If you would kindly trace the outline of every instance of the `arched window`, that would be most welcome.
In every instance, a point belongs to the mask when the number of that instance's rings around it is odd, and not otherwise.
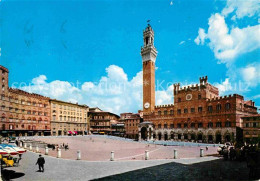
[[[211,122],[208,123],[208,128],[212,128],[213,127],[213,123]]]
[[[231,108],[231,104],[230,103],[226,103],[225,105],[225,109],[228,110],[232,109]]]
[[[145,40],[147,46],[149,42],[149,37],[146,37]]]
[[[217,104],[216,109],[218,111],[222,110],[221,109],[221,104]]]

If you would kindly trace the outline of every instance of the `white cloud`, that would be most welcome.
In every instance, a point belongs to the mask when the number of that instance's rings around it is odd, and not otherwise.
[[[220,83],[216,83],[215,85],[219,90],[219,94],[222,95],[223,95],[227,92],[232,90],[232,88],[231,84],[229,80],[229,78],[226,78],[224,82]]]
[[[185,43],[185,41],[182,41],[178,44],[181,45]]]
[[[173,104],[173,85],[169,86],[166,90],[157,90],[156,93],[156,105],[171,104]]]
[[[250,86],[256,86],[259,82],[260,84],[260,71],[259,73],[260,67],[260,63],[253,63],[255,64],[251,64],[245,67],[246,68],[242,68],[241,67],[240,72],[244,81]]]
[[[231,18],[234,20],[236,19],[240,19],[246,16],[249,17],[251,17],[255,15],[260,13],[260,7],[259,9],[260,4],[260,1],[258,0],[228,0],[226,5],[224,9],[221,11],[222,15],[227,16],[232,13],[234,12],[236,14]]]
[[[38,84],[36,85],[40,84],[44,84],[47,82],[45,82],[47,79],[48,78],[44,75],[40,75],[40,76],[33,79],[32,82],[34,84]]]
[[[27,91],[36,93],[41,94],[48,97],[65,101],[69,101],[75,103],[86,104],[92,107],[97,107],[97,106],[106,111],[110,111],[119,114],[123,112],[136,112],[140,109],[142,109],[142,83],[143,75],[142,71],[138,72],[131,80],[128,80],[127,75],[121,67],[114,65],[110,65],[106,70],[107,75],[100,78],[99,82],[92,82],[88,81],[81,84],[78,82],[74,83],[70,83],[66,81],[56,80],[50,82],[46,82],[47,78],[45,75],[41,75],[33,79],[31,85],[27,86],[17,87]],[[173,102],[172,85],[165,90],[156,91],[156,104],[168,104]]]
[[[260,2],[259,0],[251,0],[247,1],[235,0],[228,0],[226,6],[222,9],[220,13],[216,13],[211,15],[208,21],[208,28],[206,29],[199,28],[197,37],[193,41],[198,45],[203,45],[205,44],[209,46],[218,62],[226,64],[227,68],[227,79],[222,83],[218,83],[219,88],[221,93],[231,91],[225,87],[224,83],[234,84],[240,89],[235,91],[242,91],[240,92],[248,91],[250,87],[255,86],[260,83],[259,79],[259,73],[254,70],[259,70],[259,67],[256,63],[248,65],[247,64],[253,60],[243,61],[243,59],[237,59],[241,56],[259,49],[260,47],[260,25],[255,21],[259,22]],[[237,21],[245,17],[251,18],[249,22],[255,22],[257,25],[249,25],[245,24],[245,21],[241,23]],[[241,88],[239,84],[243,84],[245,88]],[[228,21],[227,18],[232,18],[230,19],[234,21]]]
[[[209,18],[209,26],[207,34],[200,27],[197,38],[194,40],[196,44],[204,44],[204,40],[206,39],[210,40],[208,44],[214,53],[215,57],[222,63],[230,63],[238,56],[245,53],[250,52],[256,49],[260,48],[260,25],[250,26],[243,28],[232,28],[229,30],[224,17],[218,13],[216,13]]]
[[[204,29],[200,28],[199,27],[198,34],[198,35],[194,41],[197,45],[202,44],[200,45],[204,45],[204,41],[206,37],[206,34]]]

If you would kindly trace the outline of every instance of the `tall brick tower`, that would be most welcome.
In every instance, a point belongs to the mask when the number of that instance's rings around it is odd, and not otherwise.
[[[141,53],[143,65],[143,107],[144,113],[146,113],[154,111],[155,105],[155,64],[157,53],[156,49],[154,46],[154,32],[151,27],[149,23],[143,33],[144,46],[141,49]]]

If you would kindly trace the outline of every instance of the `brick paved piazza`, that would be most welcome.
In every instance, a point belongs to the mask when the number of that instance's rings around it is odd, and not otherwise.
[[[65,149],[61,149],[61,157],[68,159],[76,159],[77,150],[81,150],[81,156],[82,160],[95,161],[108,161],[110,158],[111,151],[114,151],[115,155],[115,160],[144,160],[144,156],[145,150],[149,150],[150,159],[173,159],[173,150],[176,149],[178,150],[178,158],[190,158],[199,157],[200,148],[204,148],[205,155],[209,155],[216,154],[217,147],[210,146],[208,151],[205,150],[205,146],[197,147],[199,146],[169,146],[157,145],[145,143],[141,143],[129,140],[119,139],[113,137],[109,138],[101,136],[78,136],[76,137],[45,137],[35,138],[35,140],[42,141],[51,144],[57,144],[59,145],[63,143],[68,144],[70,149],[65,152]],[[49,155],[56,157],[58,151],[49,149]],[[44,153],[44,149],[40,148],[40,152]]]
[[[92,136],[92,141],[88,135],[83,137],[52,137],[36,138],[49,143],[68,143],[70,147],[69,151],[62,150],[62,158],[56,158],[56,151],[50,151],[50,156],[43,155],[46,161],[45,168],[45,173],[37,172],[38,168],[35,164],[39,154],[31,151],[24,153],[19,167],[11,167],[3,169],[3,174],[6,180],[32,180],[36,181],[41,180],[57,181],[86,180],[91,180],[95,179],[102,180],[170,180],[243,180],[248,179],[248,175],[249,171],[246,165],[246,162],[224,161],[221,157],[211,156],[199,157],[199,147],[166,146],[152,145],[148,147],[148,144],[135,142],[128,140],[118,140]],[[170,159],[159,159],[162,158],[172,158],[173,148],[177,148],[179,152],[180,157],[188,157],[190,158]],[[146,149],[151,150],[151,160],[143,160],[143,153]],[[76,160],[76,152],[79,148],[82,152],[82,158],[86,160]],[[116,161],[108,161],[110,157],[110,150],[114,150]],[[209,151],[205,152],[207,154],[215,153],[216,147],[209,147]],[[91,160],[104,160],[102,161],[89,161]],[[40,149],[42,153],[44,149]],[[134,160],[130,159],[137,158]]]

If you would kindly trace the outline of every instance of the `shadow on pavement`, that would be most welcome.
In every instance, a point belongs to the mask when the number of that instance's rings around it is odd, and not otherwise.
[[[115,175],[102,178],[95,180],[117,180],[115,181],[122,180],[126,181],[129,180],[144,180],[142,181],[151,180],[212,180],[249,180],[249,170],[245,162],[233,161],[225,161],[222,159],[218,159],[218,160],[203,162],[189,165],[177,163],[174,162],[156,166],[151,167],[137,170]],[[258,174],[255,179],[260,178],[259,172]]]
[[[8,181],[12,179],[20,178],[21,177],[25,175],[25,174],[20,172],[16,172],[12,170],[7,170],[3,169],[2,172],[2,174],[5,180]]]

